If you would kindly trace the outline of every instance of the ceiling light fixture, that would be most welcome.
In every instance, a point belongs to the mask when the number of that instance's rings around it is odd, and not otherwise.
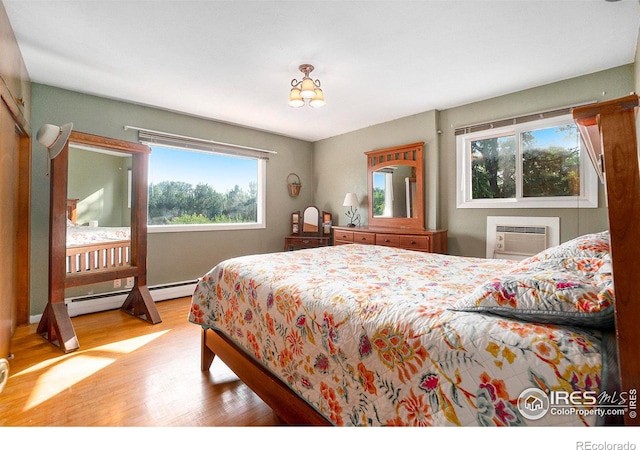
[[[325,105],[324,95],[321,86],[320,80],[312,80],[308,75],[314,70],[314,66],[309,64],[301,64],[298,69],[304,74],[303,79],[299,81],[294,78],[291,82],[292,89],[290,91],[289,106],[298,108],[305,105],[305,100],[309,99],[309,106],[316,108],[321,107]]]

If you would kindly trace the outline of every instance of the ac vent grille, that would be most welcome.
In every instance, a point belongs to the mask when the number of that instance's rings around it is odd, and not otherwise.
[[[529,256],[532,256],[547,248],[547,226],[524,226],[496,225],[496,234],[494,254],[494,258],[507,259],[523,259]]]

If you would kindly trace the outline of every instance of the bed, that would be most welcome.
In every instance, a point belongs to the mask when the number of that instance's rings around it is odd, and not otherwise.
[[[78,199],[67,199],[67,223],[66,246],[66,270],[67,274],[76,273],[82,273],[90,271],[128,266],[131,259],[131,227],[105,227],[86,225],[78,225],[76,221],[77,215],[76,211]]]
[[[609,230],[581,236],[519,262],[429,254],[379,246],[354,244],[263,255],[249,255],[222,261],[199,280],[192,298],[188,320],[202,328],[201,370],[207,370],[217,355],[287,423],[308,425],[367,426],[456,426],[487,425],[584,426],[625,423],[638,425],[635,402],[640,370],[637,359],[639,309],[633,297],[637,265],[640,207],[634,107],[638,104],[635,96],[622,102],[605,103],[575,116],[582,126],[599,126],[602,148],[594,160],[606,160]]]
[[[579,325],[582,313],[605,331],[613,320],[611,274],[599,273],[597,281],[575,285],[579,279],[592,280],[607,258],[579,258],[580,267],[564,268],[570,258],[528,261],[524,263],[423,253],[388,247],[353,244],[292,252],[238,257],[217,265],[199,281],[194,294],[189,321],[217,331],[232,340],[278,378],[333,425],[409,425],[518,425],[526,421],[517,410],[518,395],[527,388],[598,390],[606,377],[616,378],[615,367],[602,367],[608,351],[603,342],[606,332],[566,325],[573,321]],[[508,310],[519,289],[531,297],[537,285],[537,295],[548,294],[544,304],[558,298],[564,299],[537,314],[552,325],[512,319]],[[577,245],[587,252],[606,247],[607,234],[588,236],[556,251],[571,254]],[[563,416],[537,421],[539,425],[596,424],[596,416]],[[553,266],[543,278],[539,269],[541,265]],[[519,305],[517,311],[526,316],[530,305]],[[501,314],[484,313],[493,309]]]

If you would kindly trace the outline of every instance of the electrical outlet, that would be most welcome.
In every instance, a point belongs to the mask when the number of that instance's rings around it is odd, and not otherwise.
[[[134,277],[129,277],[126,279],[126,283],[125,287],[128,288],[133,288],[134,284]]]
[[[121,286],[121,279],[115,279],[114,282],[114,288],[120,288]]]

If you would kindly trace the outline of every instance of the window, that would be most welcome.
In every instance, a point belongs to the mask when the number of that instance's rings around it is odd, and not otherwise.
[[[598,207],[598,192],[597,177],[584,148],[577,128],[569,114],[556,117],[531,121],[465,133],[459,133],[457,137],[458,186],[457,201],[459,208],[547,208]]]
[[[266,165],[263,159],[236,156],[204,151],[160,146],[151,146],[152,150],[149,163],[148,222],[149,227],[163,226],[163,232],[172,227],[175,231],[201,229],[238,228],[250,228],[263,227],[264,170]]]

